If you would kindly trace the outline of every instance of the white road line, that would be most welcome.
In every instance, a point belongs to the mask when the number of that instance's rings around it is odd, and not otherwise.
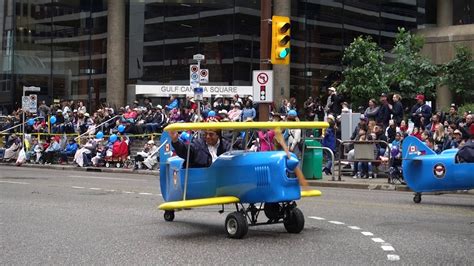
[[[334,224],[339,225],[343,225],[344,223],[343,222],[335,221],[330,221],[328,222]]]
[[[398,261],[400,260],[400,256],[395,254],[388,254],[387,257],[388,260],[391,261]]]
[[[109,189],[104,191],[108,192],[115,192],[117,190]]]
[[[126,194],[132,194],[136,192],[125,191],[121,191]]]
[[[92,179],[96,179],[111,180],[128,181],[148,181],[144,179],[140,179],[124,178],[107,177],[93,176],[86,176],[72,175],[67,177],[72,178],[77,178]]]
[[[143,193],[139,193],[139,195],[154,195],[152,193],[148,193],[142,192]]]
[[[374,234],[370,232],[360,232],[365,236],[373,236]]]
[[[361,228],[356,226],[348,226],[348,228],[355,230],[361,230]]]
[[[309,216],[309,218],[319,220],[327,220],[325,218],[313,216]]]
[[[76,186],[72,186],[72,188],[78,189],[82,189],[86,187]]]
[[[158,196],[162,196],[162,194],[157,194]]]
[[[391,246],[381,246],[381,248],[385,251],[394,251],[395,249]]]
[[[0,183],[15,184],[20,184],[25,185],[30,183],[23,182],[19,182],[9,181],[0,181]]]
[[[88,188],[91,190],[103,190],[100,188]]]
[[[377,243],[384,243],[385,241],[383,239],[379,238],[372,238],[373,241]]]

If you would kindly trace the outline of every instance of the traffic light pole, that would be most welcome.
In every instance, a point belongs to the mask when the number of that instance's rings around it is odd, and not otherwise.
[[[269,58],[270,58],[271,34],[271,27],[272,5],[272,0],[261,0],[261,14],[260,37],[260,70],[270,70],[271,66]],[[259,114],[259,121],[268,121],[270,110],[270,104],[266,103],[260,103],[258,108]]]

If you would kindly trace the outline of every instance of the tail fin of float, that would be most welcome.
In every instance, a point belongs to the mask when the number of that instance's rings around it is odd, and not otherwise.
[[[409,159],[413,159],[421,155],[435,155],[436,153],[425,144],[417,138],[413,136],[409,136],[403,140],[402,153],[402,157],[404,160]]]
[[[168,133],[169,132],[163,131],[160,140],[159,154],[160,154],[159,160],[160,166],[160,183],[161,191],[166,191],[167,169],[166,167],[167,163],[169,157],[173,156],[173,149],[171,143],[171,139]]]

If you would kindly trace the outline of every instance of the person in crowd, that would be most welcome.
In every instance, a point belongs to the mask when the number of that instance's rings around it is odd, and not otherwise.
[[[372,163],[370,162],[354,162],[353,174],[353,178],[355,179],[360,178],[367,178],[365,177],[371,178],[373,177],[372,170]],[[366,131],[364,129],[360,129],[359,132],[358,137],[355,139],[358,141],[367,141],[372,140],[372,138],[370,134]],[[354,158],[353,156],[352,159]]]
[[[364,113],[364,114],[368,119],[370,121],[376,121],[376,119],[378,116],[379,109],[380,107],[376,105],[376,100],[372,98],[368,102],[368,106]]]
[[[392,98],[393,102],[393,104],[391,105],[389,105],[390,112],[392,115],[392,119],[395,120],[396,125],[399,127],[401,123],[402,119],[403,121],[404,111],[403,106],[401,102],[401,98],[400,94],[394,94]]]
[[[457,162],[464,163],[474,163],[474,124],[471,124],[469,128],[469,135],[470,135],[469,139],[458,151],[455,157]]]
[[[75,139],[73,138],[71,138],[65,148],[66,149],[61,150],[59,154],[60,154],[60,163],[64,163],[67,164],[68,162],[68,157],[73,157],[76,152],[77,152],[78,146]]]
[[[335,121],[334,116],[330,115],[327,117],[327,121],[329,125],[329,127],[325,130],[323,138],[321,143],[323,147],[329,148],[333,153],[335,153],[336,147],[336,138],[335,125]],[[324,153],[326,161],[326,163],[324,167],[323,168],[323,173],[324,171],[326,175],[332,175],[332,158],[326,153]]]
[[[389,122],[389,125],[386,130],[386,134],[388,141],[388,143],[392,143],[396,136],[396,133],[400,131],[396,124],[395,120],[391,119]]]
[[[406,121],[405,120],[401,120],[399,127],[399,128],[402,133],[402,134],[406,136],[408,133],[408,126]]]
[[[228,117],[231,122],[237,122],[241,120],[242,112],[241,108],[241,104],[238,102],[237,102],[233,104],[233,107],[231,104],[231,108],[232,108],[228,113]]]
[[[445,119],[445,126],[447,126],[453,123],[455,124],[459,124],[460,120],[461,120],[457,112],[457,108],[456,104],[452,103],[449,110],[448,114]]]
[[[336,89],[334,87],[330,87],[328,90],[328,98],[326,104],[325,110],[327,114],[332,114],[335,116],[340,115],[342,109],[341,102],[341,98],[337,93]]]
[[[258,135],[259,151],[270,151],[274,150],[274,140],[275,134],[274,130],[270,130],[264,129],[263,130],[259,130],[257,133]]]
[[[301,142],[301,129],[289,129],[287,130],[286,130],[284,135],[286,140],[287,140],[287,144],[289,151],[295,153],[299,159],[301,155],[302,150],[300,146]],[[299,121],[298,115],[296,110],[290,110],[288,113],[287,117],[287,121]]]
[[[215,98],[215,100],[213,104],[213,110],[215,110],[217,112],[223,109],[224,107],[224,101],[222,96],[221,95],[217,95]]]
[[[309,96],[307,100],[304,103],[305,119],[308,121],[314,121],[316,116],[316,104],[313,99],[313,97]]]
[[[281,115],[286,117],[287,114],[289,110],[288,107],[289,102],[288,101],[286,98],[283,98],[281,102],[281,105],[278,111]]]
[[[7,140],[7,142],[5,146],[6,148],[3,159],[6,161],[16,160],[20,151],[22,148],[22,140],[16,134],[12,134]]]
[[[429,122],[432,115],[432,111],[430,106],[425,103],[425,96],[421,94],[418,94],[415,99],[417,100],[417,103],[411,108],[410,115],[411,119],[414,124],[415,127],[426,127],[426,126]]]
[[[427,127],[426,128],[432,133],[436,132],[437,128],[441,126],[442,126],[442,124],[440,120],[440,115],[438,114],[433,114],[431,118],[431,123],[427,125]]]
[[[413,136],[419,139],[420,140],[422,140],[421,135],[422,133],[419,127],[414,127],[412,132],[411,135],[412,136]]]
[[[391,113],[389,105],[387,98],[387,95],[383,92],[380,96],[380,104],[376,119],[377,124],[383,125],[383,129],[385,129],[389,126],[389,122],[391,117]]]
[[[471,125],[472,124],[474,119],[472,114],[467,114],[465,117],[464,121],[459,124],[460,128],[458,129],[461,131],[463,139],[465,139],[466,140],[470,138],[469,129]]]
[[[50,144],[48,148],[44,150],[44,164],[52,164],[55,157],[56,156],[59,154],[60,150],[59,137],[52,136],[50,139]]]
[[[87,109],[83,102],[84,101],[79,101],[78,104],[77,109],[78,113],[83,113],[83,114],[87,113]]]
[[[179,108],[179,103],[178,99],[174,96],[170,96],[169,104],[164,106],[167,111],[171,111],[171,110]]]
[[[191,145],[189,149],[189,162],[184,162],[183,166],[184,168],[188,163],[190,168],[209,167],[217,158],[219,156],[230,149],[231,145],[230,143],[221,137],[221,131],[213,130],[208,130],[204,132],[204,138],[193,138]],[[169,133],[172,141],[172,145],[175,150],[177,155],[187,161],[187,156],[188,148],[179,137],[178,132],[170,131]]]
[[[246,121],[249,117],[253,120],[255,120],[256,116],[256,111],[254,107],[253,108],[252,103],[251,101],[247,101],[244,108],[242,112],[242,121]]]
[[[157,163],[157,148],[153,140],[149,140],[145,145],[144,149],[142,151],[138,152],[136,156],[135,157],[135,169],[140,169],[145,168],[151,170]]]
[[[445,129],[443,125],[439,125],[436,130],[433,134],[434,148],[433,150],[438,154],[445,150],[448,144],[448,137],[446,133],[445,134]]]
[[[462,146],[463,142],[462,132],[458,129],[457,129],[453,131],[453,136],[449,144],[448,143],[448,148],[460,148]]]
[[[51,109],[48,105],[47,107],[45,100],[41,101],[41,103],[38,107],[39,116],[42,117],[46,117],[51,114]]]

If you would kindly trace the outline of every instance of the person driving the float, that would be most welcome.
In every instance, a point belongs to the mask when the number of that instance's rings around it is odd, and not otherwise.
[[[221,137],[221,131],[215,130],[205,130],[203,138],[194,138],[191,143],[189,158],[189,168],[193,168],[208,167],[216,160],[218,156],[230,150],[231,146],[229,142],[222,138]],[[186,161],[187,157],[188,148],[179,137],[178,132],[170,131],[169,134],[172,141],[172,145],[175,150],[176,154]],[[185,161],[183,165],[185,168],[187,162]]]

